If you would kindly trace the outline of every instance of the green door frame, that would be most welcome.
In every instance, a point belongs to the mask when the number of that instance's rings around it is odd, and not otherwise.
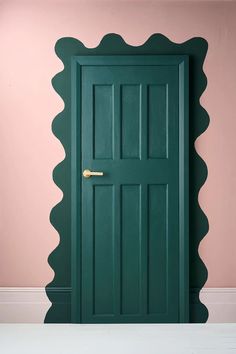
[[[147,56],[145,55],[189,56],[189,90],[190,104],[189,109],[191,118],[189,122],[189,194],[190,203],[189,216],[189,277],[188,268],[183,266],[188,263],[187,248],[184,257],[180,258],[182,267],[186,273],[181,281],[186,284],[189,278],[189,292],[187,288],[183,294],[181,307],[183,311],[181,322],[187,321],[189,308],[189,322],[205,322],[208,315],[207,308],[199,301],[199,293],[207,278],[207,271],[198,254],[198,245],[208,230],[208,222],[198,203],[198,193],[207,176],[207,169],[205,163],[197,154],[194,147],[195,140],[207,128],[209,121],[206,111],[200,106],[199,99],[206,86],[206,78],[203,72],[202,68],[207,49],[207,42],[201,38],[194,38],[182,44],[176,44],[159,34],[154,34],[142,46],[134,47],[125,43],[121,37],[115,34],[109,34],[104,37],[98,47],[89,49],[76,39],[70,38],[63,38],[58,41],[56,47],[56,52],[64,65],[64,69],[53,78],[53,87],[64,100],[65,108],[53,121],[53,131],[55,135],[61,142],[65,149],[66,156],[64,160],[58,164],[54,170],[53,178],[58,187],[63,191],[63,199],[52,210],[50,217],[51,222],[60,235],[60,242],[58,246],[49,257],[49,263],[56,273],[52,282],[45,288],[52,305],[45,318],[45,322],[60,323],[75,322],[79,309],[72,305],[75,301],[75,297],[79,292],[79,284],[80,280],[75,278],[74,266],[77,261],[80,268],[80,263],[77,258],[75,233],[80,227],[80,216],[75,206],[75,194],[71,193],[74,185],[78,189],[75,171],[80,168],[75,161],[75,151],[80,133],[80,127],[75,127],[76,121],[70,117],[75,117],[77,108],[71,104],[74,100],[75,90],[74,71],[78,65],[76,57],[89,56],[130,55]],[[182,162],[182,181],[186,177],[183,167],[188,161],[186,154]],[[180,226],[182,235],[185,235],[188,225],[184,221]],[[180,206],[180,210],[182,214],[186,212],[187,198]],[[184,65],[180,65],[179,70],[182,77],[184,72]],[[182,138],[186,139],[184,133],[186,126],[182,126]],[[184,150],[187,145],[187,140],[179,147]],[[180,80],[180,85],[185,84],[186,74],[184,79]],[[183,104],[179,109],[188,110]],[[183,236],[181,240],[188,249]],[[184,191],[184,184],[179,187]]]

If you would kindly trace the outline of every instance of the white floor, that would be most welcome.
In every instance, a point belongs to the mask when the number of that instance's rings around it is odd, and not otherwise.
[[[134,325],[69,325],[19,324],[0,324],[0,352],[3,354],[92,354],[201,354],[236,354],[236,324],[207,324],[167,325],[150,324],[144,325],[140,324]]]

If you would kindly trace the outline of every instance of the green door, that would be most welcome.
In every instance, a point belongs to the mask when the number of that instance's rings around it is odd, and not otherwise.
[[[81,260],[81,287],[78,295],[82,323],[174,323],[188,321],[188,144],[187,85],[188,73],[186,56],[82,56],[76,58],[80,65],[80,97],[74,96],[75,100],[80,100],[81,138],[81,172],[81,248],[78,256]],[[89,172],[84,170],[102,173],[88,177]]]

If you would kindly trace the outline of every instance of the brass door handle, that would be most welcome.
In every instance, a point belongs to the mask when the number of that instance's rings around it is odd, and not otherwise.
[[[104,175],[103,172],[101,172],[91,171],[87,169],[83,171],[83,177],[88,178],[92,176],[102,176]]]

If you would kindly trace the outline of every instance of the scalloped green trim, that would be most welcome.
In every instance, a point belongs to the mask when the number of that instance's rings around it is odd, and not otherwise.
[[[208,222],[207,218],[201,209],[198,202],[198,194],[207,177],[207,168],[205,163],[197,153],[194,147],[195,140],[207,129],[209,122],[208,114],[200,104],[199,100],[207,85],[207,80],[203,70],[203,65],[208,47],[207,41],[202,38],[194,38],[181,44],[174,43],[161,34],[154,34],[141,46],[129,46],[118,34],[106,34],[96,48],[86,48],[79,40],[72,38],[61,38],[56,44],[56,53],[64,65],[64,70],[58,73],[52,80],[52,84],[55,90],[61,97],[65,104],[65,109],[55,117],[52,127],[53,133],[60,141],[65,149],[66,157],[55,168],[53,172],[53,180],[63,193],[63,199],[51,210],[50,221],[60,236],[60,242],[56,249],[50,254],[48,261],[55,273],[54,280],[45,288],[52,305],[45,318],[45,323],[71,323],[71,224],[70,220],[71,206],[70,194],[71,182],[70,170],[71,156],[70,142],[71,138],[71,124],[70,120],[71,112],[70,98],[71,94],[71,83],[70,79],[71,57],[78,55],[136,55],[140,54],[173,55],[189,55],[190,63],[189,79],[190,83],[189,122],[189,153],[190,157],[189,166],[189,186],[190,190],[189,197],[190,208],[189,213],[190,237],[189,241],[190,245],[189,255],[190,269],[190,322],[206,322],[208,315],[207,308],[199,301],[199,293],[207,278],[207,270],[198,253],[199,244],[208,231]],[[57,290],[65,288],[62,292]]]

